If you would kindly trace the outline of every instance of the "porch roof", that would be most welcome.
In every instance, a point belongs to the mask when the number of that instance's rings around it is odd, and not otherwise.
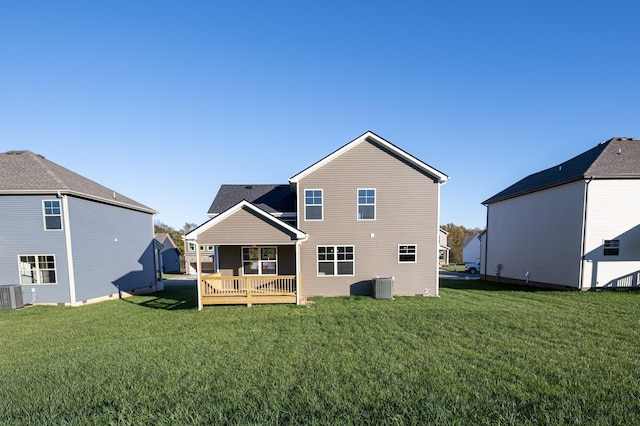
[[[246,200],[243,200],[203,224],[186,235],[185,240],[204,244],[227,245],[264,244],[293,244],[297,241],[307,239],[307,234],[277,218]]]

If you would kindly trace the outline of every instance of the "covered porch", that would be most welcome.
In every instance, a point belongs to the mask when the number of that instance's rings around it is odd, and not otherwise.
[[[249,306],[256,304],[293,303],[300,304],[301,277],[299,264],[300,254],[300,244],[308,238],[306,234],[246,201],[242,201],[225,212],[215,217],[185,236],[185,240],[196,243],[198,261],[195,265],[200,265],[200,246],[214,246],[214,273],[206,274],[198,268],[198,307],[200,311],[204,305],[220,305],[239,304]]]

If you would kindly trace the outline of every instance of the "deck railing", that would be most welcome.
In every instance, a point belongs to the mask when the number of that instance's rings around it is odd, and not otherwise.
[[[202,277],[200,284],[202,304],[246,304],[250,306],[257,303],[296,303],[296,276],[235,276],[223,277],[215,274]]]

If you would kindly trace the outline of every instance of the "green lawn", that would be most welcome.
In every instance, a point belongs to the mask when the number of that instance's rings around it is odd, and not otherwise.
[[[440,298],[399,297],[394,300],[375,300],[365,297],[316,299],[313,306],[206,307],[201,313],[195,310],[195,288],[171,288],[154,296],[142,296],[76,308],[36,307],[0,313],[0,424],[456,424],[639,424],[640,416],[640,292],[560,292],[536,291],[474,281],[443,282]]]

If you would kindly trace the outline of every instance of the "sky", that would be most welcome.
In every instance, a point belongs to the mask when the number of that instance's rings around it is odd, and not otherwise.
[[[563,162],[615,136],[640,137],[640,34],[636,26],[640,13],[640,1],[475,1],[388,1],[384,0],[300,1],[106,1],[0,1],[0,152],[26,149],[159,211],[156,220],[180,230],[185,223],[202,223],[220,184],[287,183],[289,178],[369,130],[451,177],[441,189],[440,223],[484,228],[486,209],[481,202],[526,176]]]

